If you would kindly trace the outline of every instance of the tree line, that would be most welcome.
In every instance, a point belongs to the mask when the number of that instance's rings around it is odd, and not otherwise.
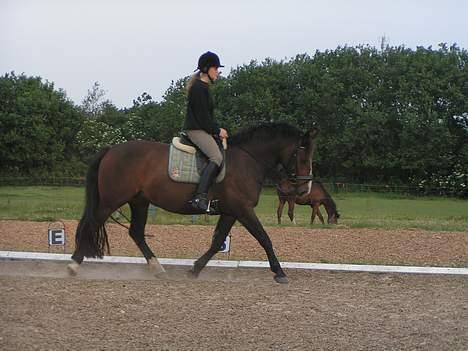
[[[232,134],[240,129],[265,122],[284,121],[303,129],[317,126],[321,130],[314,166],[315,176],[334,182],[387,183],[448,188],[460,195],[467,196],[468,178],[468,51],[453,45],[440,44],[437,49],[420,47],[412,50],[403,46],[378,48],[369,46],[339,47],[334,50],[318,51],[312,55],[302,54],[287,60],[266,59],[239,66],[211,87],[216,104],[216,117]],[[87,162],[101,147],[136,139],[153,140],[167,142],[181,130],[185,114],[186,95],[185,84],[189,77],[181,78],[171,84],[160,101],[155,101],[146,92],[134,99],[132,107],[118,108],[105,97],[105,92],[96,82],[79,106],[66,97],[66,92],[41,78],[11,73],[0,76],[0,175],[54,175],[83,176]]]

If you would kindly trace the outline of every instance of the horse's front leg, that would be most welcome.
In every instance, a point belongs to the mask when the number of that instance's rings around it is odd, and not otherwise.
[[[227,215],[221,215],[219,219],[213,235],[212,242],[210,247],[207,252],[198,259],[194,264],[191,271],[192,274],[197,277],[201,271],[206,265],[211,258],[219,251],[227,236],[232,227],[236,220],[235,218]]]
[[[313,204],[311,205],[312,211],[310,221],[311,226],[314,222],[316,215],[316,208],[315,204]]]
[[[272,243],[268,235],[260,222],[253,209],[247,209],[242,215],[237,218],[242,225],[253,235],[264,249],[267,255],[271,269],[275,274],[274,278],[276,282],[281,283],[288,283],[288,279],[286,275],[282,269],[273,249]]]
[[[295,199],[293,198],[289,198],[288,201],[288,215],[290,219],[293,224],[297,224],[296,223],[294,216]]]
[[[280,197],[279,198],[279,203],[277,211],[277,214],[278,224],[281,224],[281,220],[284,204],[285,206],[285,200]]]

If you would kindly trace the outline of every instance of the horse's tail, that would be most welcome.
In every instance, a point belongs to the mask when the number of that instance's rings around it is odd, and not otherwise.
[[[97,257],[102,258],[105,252],[110,252],[107,234],[105,227],[105,221],[101,223],[97,217],[97,213],[100,200],[98,185],[98,176],[99,166],[103,157],[108,151],[110,147],[106,147],[98,153],[89,166],[86,179],[86,193],[85,208],[81,219],[77,228],[75,241],[76,245],[76,252],[80,252],[84,257]]]

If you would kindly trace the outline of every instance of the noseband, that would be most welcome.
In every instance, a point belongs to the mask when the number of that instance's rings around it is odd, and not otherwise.
[[[297,174],[297,154],[299,149],[304,147],[298,146],[290,158],[285,168],[283,165],[283,167],[287,178],[289,182],[297,187],[298,186],[306,183],[313,180],[313,176],[311,175],[299,176]],[[293,165],[290,163],[294,163]],[[290,169],[295,168],[292,170]]]

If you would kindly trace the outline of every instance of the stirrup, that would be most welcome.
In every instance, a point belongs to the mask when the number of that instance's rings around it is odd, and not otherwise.
[[[215,215],[219,214],[219,200],[209,200],[205,198],[200,198],[196,197],[189,201],[193,208],[198,209],[205,212],[206,214]],[[202,205],[199,203],[203,201],[206,201],[206,207],[205,204]]]
[[[207,208],[206,213],[210,215],[215,215],[219,214],[219,200],[217,199],[214,200],[210,200],[209,199]]]

